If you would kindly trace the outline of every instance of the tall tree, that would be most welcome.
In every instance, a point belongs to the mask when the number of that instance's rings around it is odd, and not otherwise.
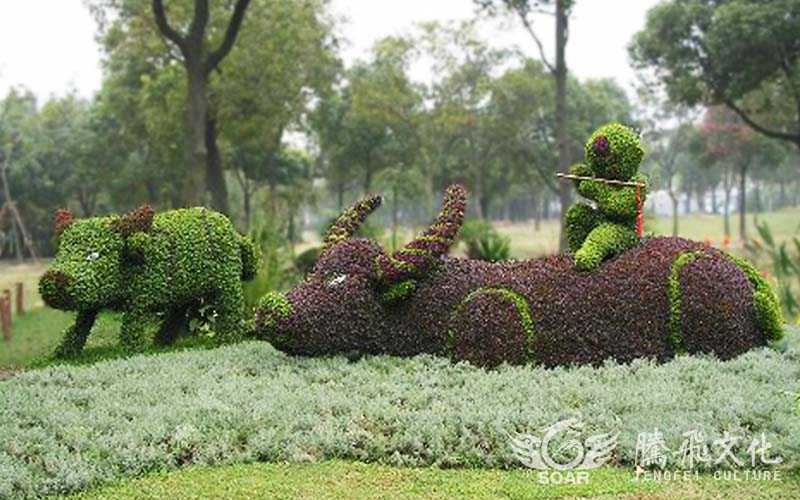
[[[337,39],[334,35],[333,20],[328,18],[325,0],[297,0],[292,2],[256,0],[251,6],[247,21],[238,38],[238,48],[220,66],[225,78],[217,78],[213,85],[219,128],[219,139],[222,160],[234,175],[242,194],[245,226],[249,225],[254,195],[266,184],[274,195],[279,184],[292,177],[285,176],[286,138],[289,133],[303,133],[309,136],[309,116],[321,102],[326,102],[341,71],[341,63],[336,52]]]
[[[186,204],[201,204],[206,189],[211,192],[213,207],[228,213],[227,188],[216,148],[216,116],[209,109],[209,75],[232,50],[250,0],[237,0],[222,40],[216,48],[210,51],[206,33],[209,21],[209,0],[194,0],[194,10],[187,32],[182,34],[172,27],[167,18],[162,0],[152,0],[152,9],[156,24],[161,34],[179,48],[187,79],[187,97],[184,154],[186,173],[182,201]]]
[[[639,68],[653,70],[672,100],[692,106],[697,104],[724,105],[735,113],[748,126],[767,137],[787,141],[800,148],[800,39],[797,35],[800,24],[800,3],[796,0],[668,0],[659,4],[648,12],[645,28],[635,35],[630,47],[631,58]]]
[[[575,0],[474,0],[478,6],[491,14],[498,13],[498,6],[517,18],[535,43],[542,62],[552,75],[555,91],[555,131],[558,155],[556,168],[557,172],[567,173],[572,161],[570,150],[568,130],[568,73],[565,54],[568,37],[568,20]],[[551,61],[547,56],[540,38],[534,28],[534,17],[537,13],[555,17],[555,58]],[[560,226],[559,248],[566,249],[565,214],[571,199],[571,183],[564,182],[558,185],[558,196],[562,211]]]
[[[746,215],[747,211],[747,181],[752,169],[761,164],[771,166],[780,162],[781,150],[776,146],[775,141],[758,134],[745,124],[738,115],[724,107],[715,107],[708,110],[701,126],[701,133],[704,137],[706,153],[709,157],[709,164],[720,164],[732,167],[738,181],[739,236],[742,241],[746,241],[747,235]]]

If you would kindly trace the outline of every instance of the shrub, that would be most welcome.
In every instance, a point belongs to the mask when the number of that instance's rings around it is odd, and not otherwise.
[[[305,250],[295,257],[294,261],[294,265],[298,272],[304,277],[311,273],[321,253],[322,249],[321,247],[312,247]]]
[[[521,467],[509,445],[509,433],[540,433],[544,428],[570,415],[582,414],[585,434],[621,432],[613,464],[629,466],[634,462],[637,433],[659,429],[672,453],[672,467],[686,430],[698,427],[710,441],[727,431],[748,437],[733,452],[749,465],[748,440],[764,432],[786,469],[800,467],[799,426],[793,395],[800,377],[800,338],[793,329],[785,353],[760,348],[726,363],[707,357],[682,357],[663,365],[643,359],[623,366],[610,361],[601,367],[544,368],[503,365],[493,372],[427,355],[412,358],[368,357],[354,363],[343,357],[316,359],[287,357],[263,342],[246,342],[217,349],[132,357],[81,367],[63,366],[25,372],[0,385],[0,498],[29,497],[71,492],[128,477],[191,465],[259,461],[315,461],[339,458],[406,466],[436,465],[444,467]],[[723,464],[707,464],[711,468],[725,468]]]
[[[796,297],[800,290],[800,238],[796,237],[792,238],[790,247],[787,241],[779,243],[774,240],[771,229],[767,223],[762,222],[756,225],[760,239],[751,239],[746,246],[748,253],[754,258],[760,260],[766,260],[770,266],[774,277],[778,285],[778,293],[783,311],[790,317],[800,319],[800,305]]]
[[[297,282],[301,277],[292,268],[292,262],[289,256],[291,252],[287,240],[283,235],[279,227],[270,221],[265,221],[251,231],[251,239],[258,248],[261,255],[261,264],[258,268],[254,279],[244,285],[244,294],[247,311],[252,313],[260,297],[269,292],[276,290],[283,290]]]
[[[56,230],[58,237],[58,251],[50,268],[40,280],[40,293],[45,302],[53,308],[78,311],[76,322],[66,332],[56,354],[66,356],[80,352],[100,310],[107,309],[124,312],[120,336],[123,345],[130,349],[141,349],[152,334],[149,330],[155,316],[164,315],[155,338],[161,343],[170,343],[202,303],[208,303],[214,311],[216,337],[221,340],[238,339],[244,331],[244,304],[241,281],[252,277],[257,267],[258,253],[252,242],[238,234],[225,216],[203,208],[173,210],[157,214],[147,205],[126,215],[75,220],[68,211],[62,210],[56,214]]]
[[[459,233],[459,239],[465,243],[467,258],[492,262],[496,262],[510,259],[510,238],[499,234],[489,222],[481,219],[467,220],[463,225]]]

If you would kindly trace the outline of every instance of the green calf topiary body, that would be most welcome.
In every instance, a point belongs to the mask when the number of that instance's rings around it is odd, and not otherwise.
[[[637,171],[644,152],[637,135],[629,128],[613,122],[596,130],[585,146],[585,164],[574,165],[569,172],[573,175],[597,178],[601,180],[576,180],[575,184],[580,195],[596,203],[596,208],[580,202],[569,209],[566,216],[567,238],[570,249],[575,255],[575,265],[578,270],[595,270],[603,260],[635,246],[640,241],[636,233],[637,203],[637,187],[601,182],[607,180],[646,183],[646,178]],[[643,203],[646,192],[646,186],[640,189],[641,202]]]
[[[189,313],[206,302],[215,310],[214,329],[220,341],[239,338],[244,330],[244,304],[241,281],[253,278],[260,258],[257,249],[250,240],[238,234],[225,216],[201,207],[174,210],[156,214],[147,205],[123,217],[113,216],[76,220],[69,213],[62,211],[57,215],[56,228],[59,239],[59,249],[51,267],[41,278],[39,288],[44,301],[53,308],[78,311],[76,323],[67,330],[56,354],[62,356],[76,354],[82,349],[99,310],[108,309],[124,312],[120,338],[123,345],[135,350],[143,347],[154,332],[147,331],[157,318],[162,324],[155,334],[155,341],[168,344],[185,324]]]

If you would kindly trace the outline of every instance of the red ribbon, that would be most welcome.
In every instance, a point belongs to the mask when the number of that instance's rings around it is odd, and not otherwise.
[[[636,188],[637,217],[636,218],[636,230],[637,236],[641,238],[643,235],[644,226],[644,222],[643,205],[641,197],[641,185],[637,183]]]

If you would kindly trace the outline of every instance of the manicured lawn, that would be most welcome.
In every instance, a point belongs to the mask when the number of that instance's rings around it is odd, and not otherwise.
[[[596,498],[677,499],[697,498],[762,499],[796,498],[800,487],[800,476],[796,473],[784,473],[775,481],[738,481],[718,479],[708,473],[687,481],[637,481],[629,469],[605,468],[589,472],[586,482],[579,484],[548,485],[539,483],[539,472],[527,470],[407,468],[335,460],[316,464],[256,463],[217,467],[193,467],[170,473],[156,474],[81,493],[69,498],[86,499],[108,499],[214,498],[235,499],[268,498],[304,499],[312,498],[353,499],[383,498],[478,499],[488,498],[541,499],[588,497]]]

